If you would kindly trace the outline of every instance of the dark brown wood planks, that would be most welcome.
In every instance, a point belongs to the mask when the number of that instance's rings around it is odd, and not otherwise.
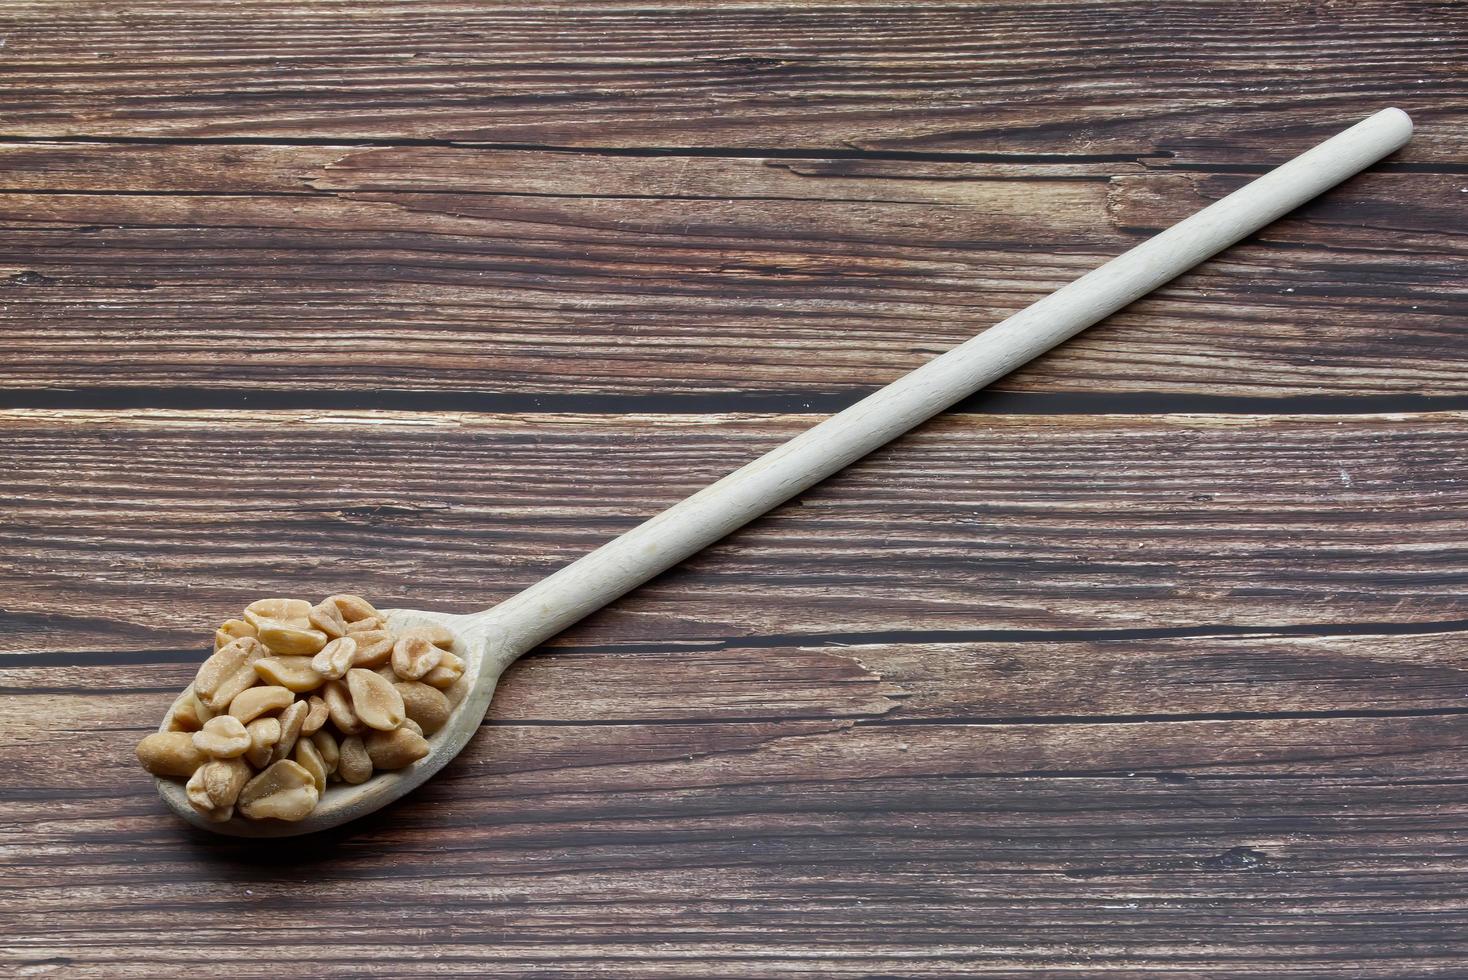
[[[1468,913],[1456,887],[1468,865],[1461,827],[1466,632],[1439,624],[1398,622],[1402,635],[1227,635],[1217,626],[1170,638],[1064,632],[993,639],[812,637],[672,643],[645,634],[636,617],[579,627],[507,676],[486,729],[439,781],[365,825],[270,851],[194,832],[168,819],[130,756],[131,743],[191,671],[199,640],[192,625],[223,607],[176,592],[181,614],[156,631],[136,617],[109,635],[105,593],[146,597],[191,550],[216,555],[212,577],[240,559],[238,520],[268,565],[325,586],[327,572],[294,553],[299,513],[355,515],[363,534],[386,545],[443,534],[435,509],[415,507],[434,486],[448,496],[466,479],[496,509],[496,441],[523,426],[532,454],[605,427],[668,426],[686,444],[703,432],[772,431],[769,420],[460,420],[446,438],[424,419],[149,413],[120,417],[12,413],[5,437],[30,463],[2,488],[15,516],[53,549],[133,512],[117,549],[100,548],[83,574],[102,579],[85,598],[6,569],[7,593],[48,590],[51,615],[18,608],[5,633],[34,651],[0,657],[6,789],[0,796],[0,915],[6,968],[84,976],[149,977],[185,972],[203,958],[235,976],[544,973],[561,976],[942,975],[1065,971],[1237,975],[1261,968],[1388,977],[1451,969],[1467,952]],[[391,506],[367,507],[348,490],[299,478],[298,463],[355,444],[388,460]],[[176,467],[229,443],[228,468],[260,505],[241,509],[218,478],[208,496],[175,486]],[[460,587],[466,559],[440,544],[440,561],[414,562],[413,581],[428,594]],[[37,501],[56,451],[70,439],[77,500]],[[549,510],[585,471],[525,467]],[[129,544],[144,517],[201,542],[196,550]],[[1231,419],[1232,426],[1279,442],[1291,428],[1325,430],[1328,420]],[[869,493],[859,473],[820,492],[822,509],[849,510]],[[895,496],[906,483],[889,462],[868,476],[898,477],[881,501],[899,527],[911,517]],[[1411,486],[1383,484],[1371,507],[1420,498]],[[972,422],[952,419],[930,436],[961,447]],[[1077,428],[1165,426],[1166,420],[1088,419]],[[719,555],[683,578],[717,586]],[[543,519],[500,538],[501,547],[544,533]],[[92,646],[41,651],[44,636]],[[53,550],[29,566],[65,569]],[[644,436],[632,454],[667,453]],[[1041,478],[1034,491],[1064,510]]]
[[[11,5],[0,19],[15,96],[6,106],[5,133],[49,138],[59,135],[313,138],[351,136],[631,147],[837,147],[895,151],[1139,156],[1172,151],[1255,154],[1291,134],[1400,100],[1408,110],[1460,106],[1468,95],[1468,50],[1455,4],[1379,1],[1346,5],[1240,4],[1222,0],[1166,7],[1140,2],[905,5],[871,1],[835,5],[598,3],[357,5],[345,16],[340,6],[213,0],[188,4]],[[1457,162],[1468,139],[1461,114],[1443,113],[1447,139],[1422,148],[1430,161]]]
[[[424,790],[362,826],[269,850],[197,833],[168,819],[129,754],[142,714],[163,705],[190,665],[147,651],[122,663],[43,669],[7,666],[0,830],[7,887],[0,890],[5,966],[111,978],[171,975],[206,957],[230,975],[422,975],[489,970],[566,976],[953,975],[1039,971],[1241,975],[1260,966],[1383,977],[1446,969],[1467,953],[1468,912],[1455,887],[1468,865],[1461,828],[1465,723],[1460,682],[1446,673],[1464,650],[1462,632],[1425,636],[1178,638],[1167,641],[931,644],[915,641],[806,649],[738,646],[688,651],[684,670],[636,640],[594,653],[565,648],[531,658],[507,676],[488,725],[462,757]],[[1151,684],[1157,701],[1181,696],[1188,714],[1136,716],[1137,685]],[[990,711],[1023,712],[1048,691],[1044,703],[1091,716],[992,718]],[[138,918],[140,908],[178,914],[165,933]],[[1232,711],[1245,688],[1272,717]],[[1397,704],[1397,716],[1354,705]]]
[[[832,409],[947,349],[1238,185],[1245,177],[1115,163],[952,163],[915,161],[619,156],[439,147],[138,146],[49,143],[0,146],[13,185],[0,196],[0,335],[7,341],[1,394],[10,404],[73,405],[47,389],[91,391],[99,407],[126,402],[200,407],[260,390],[289,394],[288,406],[435,408],[452,392],[464,407],[513,410],[525,394],[569,410]],[[1273,412],[1345,396],[1377,397],[1376,409],[1460,407],[1468,395],[1461,327],[1465,177],[1390,171],[1365,175],[997,385],[1027,395],[1067,393],[1104,410],[1131,396],[1131,410],[1197,409],[1199,397],[1274,401]]]
[[[759,634],[857,634],[886,630],[1054,630],[1441,622],[1468,618],[1464,416],[1448,414],[1374,417],[1167,416],[944,417],[594,617],[583,635],[668,641]],[[10,578],[6,630],[29,648],[79,649],[119,628],[193,635],[198,623],[225,618],[244,594],[297,590],[325,594],[355,588],[395,604],[471,610],[504,598],[808,426],[803,417],[481,415],[12,411],[0,417],[11,458],[0,474],[9,517],[0,532],[0,568]]]
[[[1072,975],[1413,977],[1461,973],[1465,948],[1464,642],[1463,313],[1465,32],[1452,4],[1033,3],[1020,5],[232,4],[11,4],[0,12],[8,91],[0,136],[0,404],[20,409],[0,421],[0,972],[59,976],[288,975],[835,976]],[[360,587],[465,607],[506,593],[695,486],[1349,122],[1388,102],[1413,110],[1420,133],[1402,154],[1020,374],[968,416],[939,423],[556,641],[510,673],[471,752],[423,792],[367,825],[266,853],[167,822],[129,748],[199,657],[200,626],[262,589]]]

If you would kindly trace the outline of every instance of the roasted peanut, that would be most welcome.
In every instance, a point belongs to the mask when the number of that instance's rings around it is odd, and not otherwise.
[[[381,730],[391,730],[401,725],[405,717],[405,709],[402,697],[387,680],[369,670],[355,668],[349,671],[346,679],[351,699],[353,712],[361,722],[371,728]]]
[[[428,640],[432,644],[443,649],[448,650],[452,648],[455,638],[454,632],[439,624],[421,624],[403,631],[399,634],[399,638],[414,636],[421,637]]]
[[[195,747],[201,752],[216,758],[232,758],[241,755],[250,748],[251,740],[243,722],[239,718],[229,715],[221,715],[213,718],[206,722],[202,729],[190,736]]]
[[[329,710],[324,700],[320,697],[313,695],[308,700],[308,712],[302,724],[300,735],[309,736],[320,730],[329,717]]]
[[[207,705],[215,715],[224,713],[237,695],[254,686],[259,680],[252,666],[247,666],[225,679],[207,701]]]
[[[361,632],[382,630],[386,629],[386,622],[380,617],[375,616],[349,623],[346,628],[346,635],[354,635]]]
[[[424,732],[421,726],[410,718],[406,718],[403,723],[402,728],[411,732],[420,737],[424,737]]]
[[[215,632],[215,650],[219,649],[236,639],[242,637],[255,637],[257,633],[255,627],[249,622],[238,619],[231,619],[224,622]]]
[[[366,750],[363,740],[357,736],[348,736],[339,745],[339,761],[337,771],[345,782],[356,785],[366,781],[371,776],[373,767],[371,759]]]
[[[394,671],[404,680],[418,680],[439,665],[444,653],[441,649],[435,646],[425,636],[409,634],[399,638],[393,646],[391,661]]]
[[[451,684],[447,688],[442,688],[451,706],[457,707],[467,695],[471,686],[467,678],[461,675]]]
[[[244,723],[250,722],[263,714],[284,709],[294,701],[293,693],[287,688],[278,686],[252,688],[243,692],[232,701],[229,710],[229,714]]]
[[[271,762],[275,763],[288,758],[298,739],[301,728],[309,711],[308,702],[298,701],[290,704],[279,717],[281,728],[281,734],[272,751]]]
[[[449,689],[462,677],[464,670],[464,661],[452,653],[444,651],[438,665],[421,678],[423,682],[440,689]]]
[[[218,650],[204,662],[194,680],[194,691],[204,705],[216,713],[224,710],[233,697],[254,684],[256,677],[252,664],[267,654],[265,648],[254,637],[239,637]]]
[[[429,745],[423,737],[406,728],[398,728],[391,731],[372,731],[364,738],[364,746],[373,767],[382,770],[401,769],[429,754]]]
[[[208,761],[208,756],[194,744],[192,735],[186,732],[158,732],[145,737],[136,747],[137,758],[146,770],[156,776],[189,778],[195,770]]]
[[[423,731],[430,734],[437,731],[449,718],[452,708],[445,694],[436,688],[421,682],[411,681],[398,681],[393,686],[402,698],[407,718],[419,724]]]
[[[329,681],[323,689],[323,698],[328,708],[330,720],[343,735],[359,735],[365,728],[354,712],[349,691],[345,683],[341,681]]]
[[[172,705],[168,714],[168,730],[178,732],[191,732],[199,730],[212,714],[208,709],[199,704],[192,690],[188,688]]]
[[[306,738],[297,740],[294,753],[294,761],[308,772],[312,777],[318,794],[325,792],[327,771],[323,760],[311,739]]]
[[[274,746],[279,740],[281,733],[279,718],[267,717],[257,719],[248,723],[246,729],[251,738],[251,746],[244,757],[249,764],[257,769],[263,769],[270,763]]]
[[[239,794],[238,805],[242,813],[250,819],[278,819],[292,821],[303,819],[314,808],[319,798],[314,779],[310,772],[297,763],[289,760],[279,760],[247,782]]]
[[[380,617],[380,613],[366,600],[361,596],[350,594],[337,594],[327,598],[324,602],[335,605],[345,620],[350,623],[373,617]]]
[[[304,693],[316,690],[323,682],[323,677],[313,669],[313,658],[302,656],[270,656],[255,662],[254,669],[265,683],[284,687],[295,693]]]
[[[348,624],[335,603],[323,602],[311,608],[309,616],[310,625],[333,639],[338,638],[346,634]]]
[[[257,625],[259,632],[259,639],[272,653],[291,655],[313,655],[323,648],[328,638],[325,633],[308,627],[304,628],[282,621],[261,619]]]
[[[353,663],[354,667],[374,668],[387,662],[392,653],[395,640],[390,633],[384,630],[370,630],[362,632],[350,634],[356,645]]]
[[[310,662],[312,670],[322,677],[329,679],[341,679],[353,665],[358,646],[356,640],[350,637],[342,637],[329,641]]]
[[[279,598],[257,600],[248,605],[244,612],[245,619],[258,629],[263,620],[277,621],[302,628],[309,628],[310,604],[304,600]]]
[[[216,807],[209,794],[205,779],[207,766],[213,763],[206,763],[195,771],[186,784],[186,797],[193,808],[211,822],[221,822],[229,820],[233,815],[233,806]]]
[[[323,730],[317,732],[310,736],[311,740],[322,760],[328,774],[334,773],[337,769],[340,757],[340,751],[338,743],[331,733]]]
[[[215,808],[233,807],[243,787],[253,774],[250,768],[242,758],[212,760],[201,767],[202,783],[205,792]]]

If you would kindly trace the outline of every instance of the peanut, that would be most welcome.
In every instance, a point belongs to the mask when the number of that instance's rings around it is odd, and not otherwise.
[[[211,822],[221,822],[229,820],[233,815],[233,806],[216,807],[211,798],[205,782],[207,763],[195,771],[186,784],[186,796],[193,808]]]
[[[266,713],[280,710],[289,706],[294,700],[292,692],[287,688],[278,686],[252,688],[243,692],[232,701],[228,713],[243,723],[247,723]]]
[[[460,676],[446,688],[442,688],[451,706],[457,707],[468,694],[470,687],[467,678]]]
[[[215,649],[217,650],[240,637],[255,637],[257,632],[254,626],[249,622],[238,619],[231,619],[224,622],[215,632]]]
[[[252,666],[246,666],[224,680],[206,704],[215,715],[225,712],[236,696],[253,686],[259,679]]]
[[[350,637],[341,637],[328,642],[310,662],[312,670],[322,677],[329,679],[341,679],[353,665],[358,646],[356,640]]]
[[[168,730],[178,732],[191,732],[199,730],[212,714],[198,702],[192,690],[187,688],[173,704],[168,715]]]
[[[410,731],[414,734],[420,737],[424,737],[424,732],[421,726],[410,718],[406,718],[401,727],[405,730]]]
[[[194,745],[200,752],[216,758],[232,758],[241,755],[251,747],[251,740],[242,721],[238,718],[230,715],[221,715],[213,718],[206,722],[202,729],[190,736]]]
[[[248,605],[244,612],[245,619],[258,629],[262,620],[279,621],[302,628],[309,628],[310,604],[304,600],[280,598],[271,598],[258,600]]]
[[[405,718],[405,709],[402,697],[386,679],[369,670],[355,668],[350,670],[346,678],[351,698],[353,712],[360,721],[371,728],[381,730],[390,730],[399,727]]]
[[[331,681],[326,684],[323,690],[323,698],[328,707],[330,720],[343,735],[359,735],[365,728],[353,710],[350,694],[345,684],[340,681]]]
[[[443,626],[438,624],[422,624],[399,633],[400,639],[412,636],[422,637],[432,644],[443,649],[448,650],[452,648],[455,638],[454,633]]]
[[[317,630],[277,620],[262,620],[257,623],[259,634],[259,640],[275,654],[299,655],[312,655],[322,649],[328,638],[326,634]]]
[[[273,656],[260,659],[254,665],[254,669],[265,683],[284,687],[295,693],[304,693],[317,689],[323,682],[323,677],[313,669],[313,659],[305,656]]]
[[[380,617],[379,612],[366,600],[360,596],[351,594],[337,594],[327,598],[324,602],[335,605],[347,622],[354,622],[373,617]]]
[[[243,787],[252,775],[252,771],[243,759],[239,758],[211,760],[198,770],[204,792],[214,808],[233,807]]]
[[[196,691],[193,695],[193,708],[195,716],[199,721],[200,727],[218,713],[212,710],[201,701]]]
[[[349,736],[340,743],[338,771],[344,781],[353,785],[365,782],[372,774],[372,761],[361,738],[357,736]]]
[[[444,651],[433,645],[426,637],[410,634],[399,638],[393,647],[391,662],[394,670],[404,680],[418,680],[440,664]]]
[[[423,682],[440,689],[450,688],[462,677],[464,670],[464,661],[452,653],[444,651],[438,665],[421,678]]]
[[[346,624],[346,635],[352,635],[365,631],[374,631],[386,629],[386,622],[380,617],[374,616]]]
[[[310,774],[314,782],[317,793],[325,793],[327,771],[323,760],[311,739],[299,739],[295,745],[294,761]]]
[[[257,769],[263,769],[270,763],[274,745],[279,741],[281,733],[279,718],[259,718],[246,724],[246,729],[251,738],[251,746],[244,757],[249,764]]]
[[[451,705],[443,692],[429,685],[414,681],[400,681],[392,685],[403,699],[407,718],[419,724],[424,732],[431,734],[439,729],[448,719],[452,711]]]
[[[384,630],[370,630],[351,634],[357,648],[354,656],[353,667],[374,668],[387,662],[393,650],[394,639],[390,633]]]
[[[348,625],[339,608],[335,603],[325,601],[311,608],[309,616],[310,625],[333,639],[338,638],[346,634]]]
[[[322,698],[313,695],[308,700],[308,711],[301,728],[301,736],[311,736],[321,729],[329,717],[329,710],[325,702]]]
[[[272,751],[271,759],[272,765],[288,758],[297,741],[305,718],[309,711],[309,703],[297,701],[290,704],[280,715],[281,734]]]
[[[296,762],[281,759],[247,782],[239,794],[238,804],[242,813],[250,819],[277,819],[293,821],[302,819],[313,809],[319,797],[312,774]]]
[[[373,731],[366,736],[364,746],[373,767],[382,770],[401,769],[429,754],[429,745],[423,737],[406,728],[398,728],[391,731]]]
[[[326,768],[327,774],[336,773],[340,758],[340,750],[337,742],[330,732],[324,731],[318,731],[310,737]]]
[[[253,663],[265,655],[265,648],[254,637],[240,637],[219,649],[203,663],[194,681],[194,691],[204,705],[215,712],[223,711],[233,697],[254,683]],[[248,682],[242,683],[242,676]]]
[[[189,777],[195,770],[208,761],[208,756],[194,745],[192,736],[186,732],[158,732],[145,737],[136,747],[137,758],[146,770],[156,776]]]

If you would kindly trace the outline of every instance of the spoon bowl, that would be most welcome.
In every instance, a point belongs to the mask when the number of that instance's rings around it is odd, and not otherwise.
[[[455,634],[452,651],[464,661],[464,674],[457,684],[463,692],[448,721],[427,739],[430,754],[403,769],[376,772],[363,784],[331,783],[312,812],[301,821],[249,820],[236,813],[229,821],[210,822],[191,805],[182,782],[156,777],[159,793],[171,811],[199,828],[226,835],[253,838],[296,836],[333,828],[376,810],[409,793],[439,771],[460,752],[481,725],[500,675],[519,654],[506,657],[503,647],[494,643],[484,616],[467,616],[412,610],[384,610],[390,628],[396,632],[427,625],[440,625]]]

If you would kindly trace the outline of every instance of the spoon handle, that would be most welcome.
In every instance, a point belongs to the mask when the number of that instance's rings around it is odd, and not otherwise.
[[[1401,147],[1411,135],[1412,123],[1403,111],[1389,107],[1365,119],[897,380],[477,617],[473,624],[491,633],[506,662],[1000,377],[1008,373]]]

